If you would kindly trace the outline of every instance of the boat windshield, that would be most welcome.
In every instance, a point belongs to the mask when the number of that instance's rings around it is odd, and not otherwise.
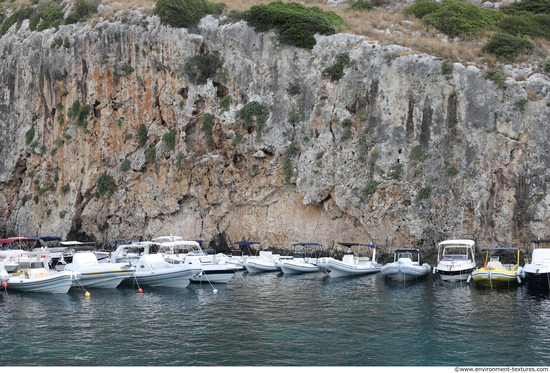
[[[467,255],[457,254],[453,254],[451,255],[444,255],[442,260],[445,261],[450,261],[463,260],[467,260]]]

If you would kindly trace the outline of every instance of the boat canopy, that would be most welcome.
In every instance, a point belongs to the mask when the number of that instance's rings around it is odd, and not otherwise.
[[[395,253],[419,253],[419,250],[417,249],[397,249],[396,248]]]
[[[472,240],[458,239],[454,239],[452,240],[448,240],[438,243],[438,246],[449,245],[461,245],[474,246],[475,244],[476,243]]]
[[[32,257],[39,257],[43,255],[46,255],[50,253],[49,251],[40,251],[36,252],[20,250],[3,250],[1,251],[0,252],[0,258],[12,257],[23,256],[21,255]]]
[[[170,235],[172,236],[162,236],[155,238],[152,239],[153,242],[166,242],[177,241],[181,241],[184,239],[180,236],[174,236]]]
[[[370,244],[352,243],[343,243],[339,242],[337,243],[343,246],[347,246],[345,247],[351,248],[353,246],[364,246],[368,247],[375,248],[375,245]]]
[[[55,241],[61,241],[62,239],[61,237],[53,236],[43,236],[41,237],[34,237],[34,239],[38,241],[39,240],[46,242]]]
[[[163,242],[159,244],[158,245],[158,246],[163,247],[169,247],[182,246],[186,245],[196,247],[200,249],[200,246],[198,242],[196,241],[185,241],[179,240],[181,241],[177,241]]]
[[[260,244],[260,242],[252,242],[242,241],[238,241],[240,242],[235,242],[231,244],[234,245],[245,245]]]
[[[520,249],[516,248],[491,248],[487,249],[483,249],[482,251],[517,251]]]
[[[21,242],[34,242],[37,240],[34,238],[16,237],[14,238],[12,238],[0,239],[0,244],[6,243]]]
[[[0,258],[12,257],[16,257],[16,256],[32,254],[28,251],[20,250],[12,249],[14,250],[0,250]]]
[[[550,239],[535,239],[537,240],[532,240],[530,241],[536,245],[538,245],[544,243],[550,243]]]

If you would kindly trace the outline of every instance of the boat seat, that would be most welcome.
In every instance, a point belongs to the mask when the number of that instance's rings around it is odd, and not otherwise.
[[[503,266],[501,262],[495,261],[490,261],[487,266],[488,269],[503,269]]]

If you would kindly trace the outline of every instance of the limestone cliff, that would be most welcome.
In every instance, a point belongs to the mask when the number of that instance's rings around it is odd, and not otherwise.
[[[311,51],[277,43],[275,32],[257,33],[244,22],[226,23],[209,16],[201,21],[198,34],[162,26],[156,16],[143,20],[135,13],[135,22],[100,22],[94,25],[72,25],[31,33],[27,20],[0,38],[0,135],[1,231],[3,236],[59,235],[64,238],[102,241],[131,236],[147,237],[174,234],[190,239],[203,239],[219,249],[236,240],[258,240],[265,247],[289,247],[292,242],[314,241],[330,247],[339,241],[374,242],[383,252],[394,247],[416,247],[431,256],[438,241],[449,238],[474,238],[480,248],[525,245],[533,238],[549,236],[550,197],[548,193],[550,124],[550,78],[537,73],[520,82],[509,78],[505,90],[483,77],[483,70],[455,62],[451,73],[443,73],[441,60],[395,45],[381,45],[356,35],[316,36],[317,44]],[[223,62],[222,75],[204,84],[192,84],[184,71],[185,63],[206,50],[219,52]],[[267,119],[263,130],[256,121],[247,129],[238,111],[254,100],[261,104]],[[332,80],[321,73],[342,53],[348,53],[351,61],[340,80]],[[97,192],[97,179],[102,174],[113,176],[117,190],[102,195]],[[75,100],[92,108],[82,124],[69,116]],[[207,144],[202,118],[207,114],[214,116],[211,144]],[[176,130],[175,147],[172,151],[162,136]],[[145,125],[148,133],[144,147],[139,145],[138,127]],[[290,180],[285,181],[284,163],[292,167]],[[283,160],[290,144],[297,152]],[[227,111],[219,101],[231,102]],[[129,171],[119,169],[124,160]]]

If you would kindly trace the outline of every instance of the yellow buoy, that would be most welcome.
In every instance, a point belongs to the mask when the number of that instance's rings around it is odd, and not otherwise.
[[[86,298],[89,298],[90,297],[90,293],[88,292],[86,292],[85,295]]]

